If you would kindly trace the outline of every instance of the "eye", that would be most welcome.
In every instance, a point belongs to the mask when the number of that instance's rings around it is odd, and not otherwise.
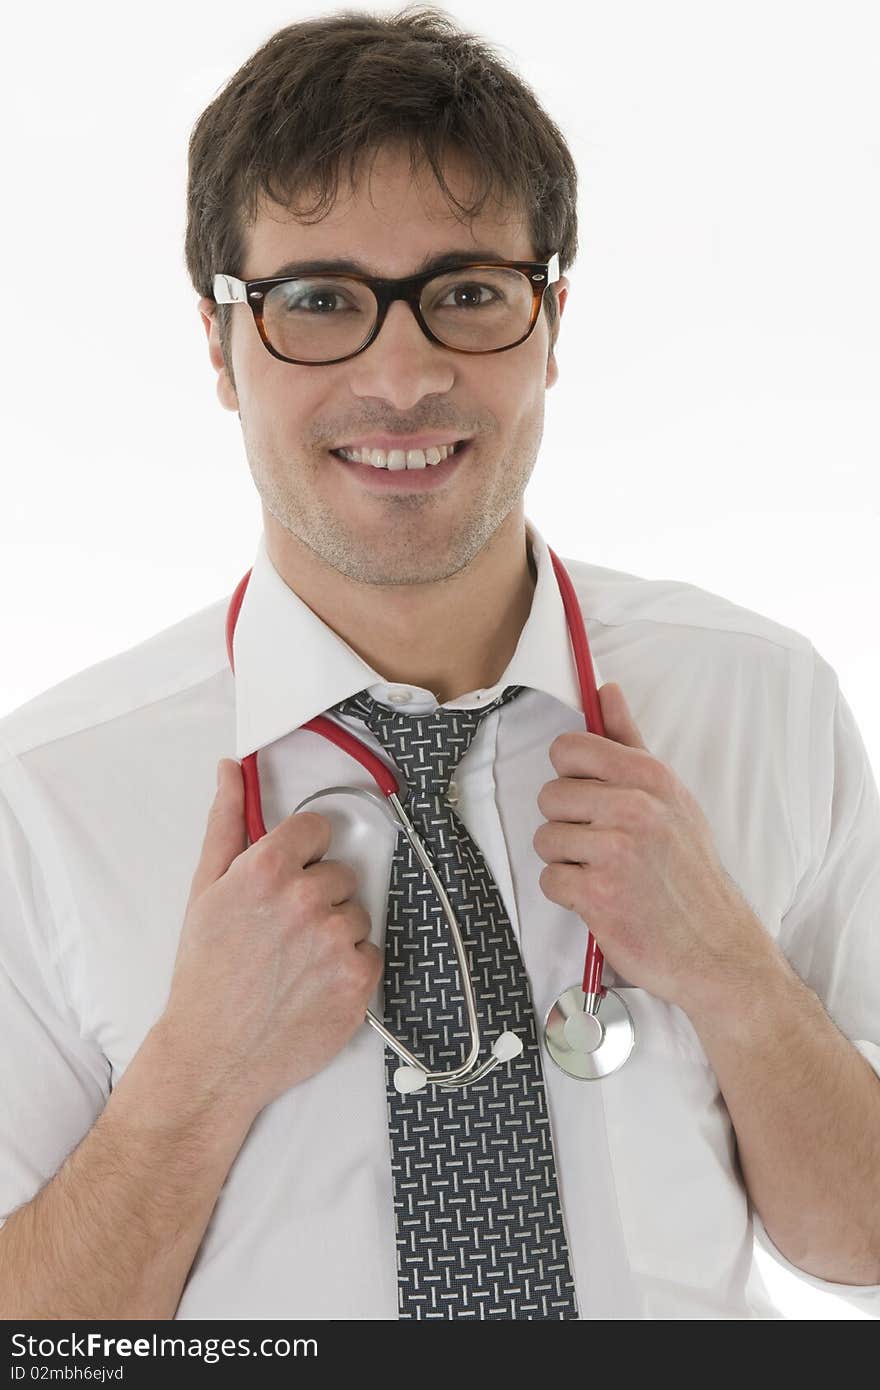
[[[345,298],[339,289],[328,287],[326,288],[313,288],[295,297],[289,297],[286,306],[289,310],[302,310],[309,313],[332,314],[336,305],[344,302]]]
[[[498,299],[498,294],[493,288],[485,284],[477,282],[461,282],[446,290],[444,297],[437,307],[446,307],[466,309],[482,307]],[[451,295],[453,302],[448,303]]]

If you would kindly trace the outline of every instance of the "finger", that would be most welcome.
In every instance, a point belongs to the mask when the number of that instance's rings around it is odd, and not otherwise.
[[[619,822],[623,825],[629,799],[634,789],[613,786],[591,779],[572,777],[560,777],[542,787],[537,800],[538,808],[549,821],[579,822],[584,824],[599,823],[609,826]]]
[[[235,760],[224,758],[218,763],[216,793],[210,808],[199,861],[193,880],[190,896],[191,901],[223,875],[234,861],[247,847],[248,843],[244,814],[244,789],[240,766]]]
[[[328,907],[339,906],[350,902],[358,888],[357,874],[350,865],[342,861],[323,859],[308,866],[307,873],[309,883],[315,885],[324,896]]]
[[[533,846],[537,854],[546,864],[561,863],[586,863],[590,842],[586,835],[587,827],[580,824],[552,822],[539,827],[533,838]]]
[[[378,983],[383,973],[383,962],[384,958],[382,950],[369,940],[366,939],[355,944],[355,949],[371,963],[374,974],[374,986]]]
[[[269,832],[266,839],[279,843],[292,857],[292,863],[298,868],[304,868],[321,861],[329,848],[332,835],[332,829],[329,819],[320,813],[309,811],[301,811],[288,816]]]
[[[351,931],[352,944],[357,946],[368,939],[372,928],[371,917],[359,902],[352,901],[344,905],[343,910],[348,925]]]
[[[626,852],[628,841],[626,834],[618,829],[585,825],[555,823],[540,828],[533,839],[533,845],[538,855],[548,866],[563,865],[602,867]]]

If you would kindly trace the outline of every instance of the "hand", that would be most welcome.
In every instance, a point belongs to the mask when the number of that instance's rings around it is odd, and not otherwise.
[[[218,791],[209,815],[200,861],[193,880],[166,1007],[159,1024],[181,1065],[191,1068],[193,1086],[255,1115],[272,1099],[326,1066],[364,1022],[368,1001],[382,974],[382,952],[368,940],[371,918],[353,897],[358,886],[353,868],[343,863],[324,859],[332,835],[328,819],[310,810],[291,815],[248,848],[244,816],[244,791],[240,768],[231,758],[220,763]]]
[[[607,737],[585,731],[560,734],[550,746],[549,757],[559,776],[542,787],[536,803],[547,820],[535,833],[533,846],[546,865],[538,881],[548,900],[576,912],[590,928],[610,966],[630,982],[669,1002],[689,1007],[696,995],[718,991],[756,958],[762,960],[773,943],[718,859],[710,827],[696,800],[669,766],[648,752],[618,684],[605,684],[598,693]]]

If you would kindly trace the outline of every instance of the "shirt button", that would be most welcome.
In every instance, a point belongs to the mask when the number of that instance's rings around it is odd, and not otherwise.
[[[459,798],[457,785],[454,780],[451,780],[448,785],[446,800],[451,806],[455,806],[459,803]]]
[[[392,687],[388,689],[387,698],[390,703],[397,704],[401,704],[409,702],[414,697],[410,689],[399,687]]]

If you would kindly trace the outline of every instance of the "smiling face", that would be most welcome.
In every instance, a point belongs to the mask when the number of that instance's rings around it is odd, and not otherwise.
[[[210,300],[201,300],[222,405],[239,413],[248,461],[262,501],[269,553],[283,572],[294,572],[303,547],[350,580],[373,585],[431,584],[458,573],[474,559],[508,518],[510,535],[522,527],[522,496],[536,460],[543,429],[545,391],[558,376],[544,309],[527,341],[506,352],[468,355],[428,341],[405,302],[392,303],[378,338],[363,353],[336,364],[313,366],[280,362],[265,349],[249,309],[232,309],[231,349],[235,386],[224,368]],[[339,198],[323,220],[305,225],[279,205],[264,203],[250,233],[242,280],[273,276],[285,262],[344,259],[358,263],[364,273],[391,279],[414,274],[424,260],[455,251],[527,262],[537,258],[522,216],[488,201],[479,216],[463,222],[448,203],[428,166],[413,179],[407,147],[388,145],[378,153],[370,177]],[[382,436],[411,436],[470,441],[459,461],[418,472],[376,473],[368,463],[342,461],[330,451],[346,443]],[[451,158],[443,168],[450,189],[465,203],[472,194],[467,162]],[[555,287],[561,313],[568,287],[563,279]]]

